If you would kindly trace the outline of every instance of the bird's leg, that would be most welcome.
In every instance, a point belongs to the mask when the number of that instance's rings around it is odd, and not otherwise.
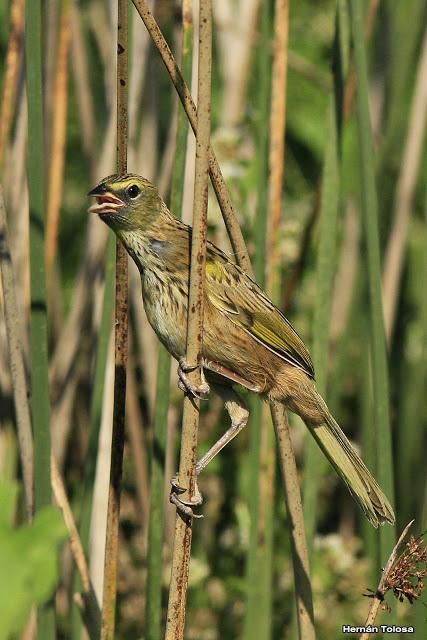
[[[196,465],[196,470],[197,476],[207,465],[226,445],[240,433],[247,424],[249,415],[249,412],[243,400],[233,388],[228,386],[215,384],[213,387],[216,393],[224,400],[225,406],[231,420],[231,426],[227,430],[204,455],[198,461]]]
[[[200,458],[196,464],[196,471],[197,477],[207,465],[231,440],[235,438],[246,425],[249,417],[249,412],[243,400],[232,387],[216,384],[212,384],[213,389],[224,401],[226,409],[231,419],[231,426],[204,455]],[[194,515],[192,511],[192,507],[200,505],[203,499],[196,482],[194,491],[195,495],[191,501],[183,500],[178,494],[183,493],[187,490],[180,486],[178,480],[178,473],[171,480],[172,487],[170,499],[182,513],[188,516],[199,517]]]
[[[190,365],[186,360],[184,356],[179,359],[178,370],[178,376],[179,378],[178,385],[180,389],[194,397],[200,399],[205,399],[209,392],[210,388],[204,376],[203,366],[198,364],[196,365]],[[201,383],[200,385],[196,385],[191,382],[187,374],[188,373],[194,371],[200,367]]]
[[[233,383],[237,383],[250,390],[256,393],[260,393],[262,391],[261,387],[241,376],[231,369],[227,368],[223,364],[203,358],[202,361],[202,365],[204,369],[211,371],[219,375],[228,379]]]

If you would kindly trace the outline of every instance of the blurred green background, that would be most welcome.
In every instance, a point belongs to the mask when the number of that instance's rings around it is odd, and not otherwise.
[[[347,1],[290,1],[282,219],[279,226],[280,277],[275,299],[313,352],[318,380],[341,427],[360,448],[367,463],[391,497],[394,490],[398,532],[415,517],[414,533],[426,529],[427,323],[427,210],[425,125],[427,113],[427,2],[360,1],[364,11],[372,153],[367,163],[360,156],[363,134],[370,135],[350,86],[359,84],[354,72],[354,19]],[[115,171],[115,2],[106,0],[44,0],[41,37],[43,62],[43,145],[35,150],[44,173],[50,416],[51,438],[87,552],[96,593],[101,590],[112,393],[111,324],[111,290],[104,294],[107,230],[98,220],[88,220],[86,192],[101,178]],[[254,480],[264,473],[251,443],[251,426],[217,457],[200,478],[204,517],[194,528],[186,639],[295,637],[293,581],[286,513],[278,470],[271,496],[271,546],[263,560],[267,591],[262,597],[259,627],[249,622],[258,598],[248,578],[248,561],[257,550],[250,538],[259,496],[254,495]],[[168,503],[169,480],[177,467],[182,400],[172,362],[169,407],[162,437],[154,432],[158,343],[144,316],[136,267],[130,263],[130,356],[119,562],[117,639],[146,638],[147,565],[150,552],[161,558],[162,621],[166,614],[175,509]],[[269,257],[259,253],[259,218],[267,215],[269,117],[275,19],[273,0],[213,0],[212,143],[228,186],[253,261],[262,265]],[[366,524],[331,467],[308,452],[304,426],[291,415],[292,435],[306,506],[317,638],[340,638],[342,624],[362,625],[368,611],[367,586],[376,590],[385,551],[391,552],[393,532],[378,534]],[[28,378],[35,363],[30,361],[30,276],[29,250],[27,150],[36,138],[34,129],[28,128],[24,54],[24,1],[0,0],[0,166],[19,313],[18,323]],[[181,211],[174,212],[191,221],[194,172],[194,136],[185,123],[172,84],[138,14],[130,3],[129,170],[153,180],[168,203],[178,165],[175,159],[177,128],[186,133],[185,165]],[[0,314],[0,488],[22,480],[6,331]],[[375,180],[381,272],[387,358],[386,385],[377,386],[379,362],[374,353],[384,327],[372,325],[372,271],[366,213],[366,170]],[[81,626],[72,595],[77,588],[69,547],[61,546],[54,604],[57,638],[81,638]],[[147,541],[150,504],[150,481],[158,438],[164,438],[164,526],[161,548],[151,549]],[[182,20],[180,2],[158,0],[150,5],[177,59],[181,59]],[[205,452],[226,428],[228,418],[215,397],[201,407],[200,452]],[[413,606],[391,602],[393,622],[416,625],[415,638],[426,637],[425,609],[420,602]],[[231,253],[213,189],[209,201],[209,238]],[[16,536],[26,517],[22,490],[10,518]],[[186,78],[196,86],[197,46],[186,51]],[[193,3],[194,23],[189,32],[197,44],[197,2]],[[378,405],[390,414],[378,429]],[[22,624],[29,612],[23,604]]]

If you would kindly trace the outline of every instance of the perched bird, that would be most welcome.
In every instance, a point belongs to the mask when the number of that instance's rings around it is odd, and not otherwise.
[[[185,351],[192,229],[171,214],[154,185],[138,175],[109,175],[87,195],[96,197],[96,203],[88,210],[97,214],[118,236],[140,271],[144,306],[149,322],[165,347],[181,363],[178,370],[182,385],[195,393],[208,390],[208,384],[223,398],[231,420],[231,427],[197,463],[197,474],[246,425],[249,413],[243,401],[232,385],[237,383],[268,399],[280,402],[303,419],[310,432],[369,520],[375,527],[385,522],[394,523],[393,511],[385,495],[334,419],[315,387],[313,364],[308,350],[291,324],[254,281],[210,241],[207,246],[202,367],[206,381],[202,390],[192,389],[186,375]]]

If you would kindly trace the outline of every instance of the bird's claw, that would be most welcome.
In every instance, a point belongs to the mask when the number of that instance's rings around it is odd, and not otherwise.
[[[178,481],[178,473],[171,480],[170,502],[175,505],[178,511],[184,516],[198,519],[203,518],[203,514],[198,514],[194,513],[193,508],[202,505],[203,499],[196,482],[195,489],[195,496],[187,500],[183,499],[179,494],[186,493],[187,489],[181,486]]]
[[[201,379],[202,381],[200,385],[196,385],[191,382],[186,373],[188,373],[196,370],[200,365],[191,365],[186,361],[184,357],[181,357],[179,361],[178,370],[178,378],[179,376],[178,386],[181,390],[200,400],[207,399],[207,395],[209,394],[210,388],[204,377],[203,367],[200,367],[201,371]]]

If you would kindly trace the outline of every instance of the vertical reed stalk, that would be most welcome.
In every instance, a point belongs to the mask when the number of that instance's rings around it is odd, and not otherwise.
[[[361,441],[363,457],[369,469],[375,469],[375,437],[371,422],[373,413],[372,380],[372,364],[369,350],[367,348],[362,355],[362,374],[360,383],[361,385],[360,393],[362,429],[362,437]],[[370,560],[370,576],[372,576],[372,585],[377,581],[379,558],[379,541],[376,532],[366,518],[362,519],[362,532],[366,555]],[[362,323],[363,326],[360,339],[369,341],[369,324],[365,317]],[[362,306],[366,311],[366,303]]]
[[[418,632],[424,637],[427,635],[427,618],[425,614],[425,608],[418,605],[413,613],[414,625]],[[424,486],[421,493],[421,502],[419,511],[420,513],[419,519],[421,531],[427,531],[427,476],[424,479]],[[424,305],[422,322],[423,324],[423,333],[426,340],[424,343],[423,363],[424,367],[424,382],[427,378],[427,306],[426,299],[424,296]],[[426,221],[424,237],[427,241],[427,216],[425,216],[425,223]],[[425,256],[425,269],[424,273],[427,274],[427,256]],[[427,207],[425,207],[425,213],[427,213]]]
[[[101,640],[112,640],[115,636],[115,623],[119,530],[120,502],[124,441],[127,351],[128,343],[128,300],[127,285],[128,281],[127,254],[121,243],[117,239],[116,244],[115,326],[115,369],[113,422],[110,476],[105,555],[103,598],[101,629]],[[117,173],[122,174],[127,172],[127,147],[128,129],[127,106],[128,78],[128,0],[118,0],[117,51]]]
[[[171,209],[174,215],[181,217],[182,198],[185,170],[185,162],[187,147],[188,119],[184,110],[178,105],[178,117],[176,143],[176,148],[172,180],[171,197]],[[193,35],[193,25],[192,4],[191,0],[182,0],[182,33],[181,56],[181,66],[183,79],[187,84],[191,83],[192,63]]]
[[[244,637],[248,640],[263,640],[270,637],[271,629],[271,605],[272,515],[274,492],[274,457],[272,453],[271,429],[267,430],[270,422],[268,415],[259,398],[253,397],[251,401],[250,456],[251,481],[249,487],[250,535],[248,551],[247,570],[247,595]],[[269,116],[271,67],[270,42],[271,26],[270,5],[267,1],[262,4],[260,32],[257,61],[257,69],[259,80],[256,118],[257,148],[257,186],[258,198],[254,235],[256,239],[255,262],[255,277],[260,287],[265,287],[266,271],[268,184],[269,129],[266,125]]]
[[[396,460],[396,464],[399,513],[398,526],[408,518],[414,516],[421,522],[421,530],[426,531],[426,521],[427,512],[423,513],[423,506],[427,497],[419,490],[420,480],[419,470],[424,466],[424,441],[426,420],[427,416],[425,398],[425,392],[427,381],[427,296],[425,296],[424,285],[427,274],[427,253],[424,249],[427,245],[427,190],[425,194],[423,229],[420,229],[419,246],[420,255],[417,261],[413,258],[408,264],[408,271],[412,270],[414,274],[413,278],[417,283],[418,295],[416,300],[417,310],[417,323],[419,327],[418,346],[416,358],[414,354],[413,343],[413,328],[408,329],[405,348],[405,360],[401,379],[404,385],[397,422],[399,426],[397,437],[397,448],[399,455]],[[411,427],[406,429],[402,428],[404,423]],[[417,491],[413,490],[416,485]],[[427,629],[427,620],[425,625]]]
[[[287,508],[291,538],[291,544],[297,613],[298,631],[299,640],[316,640],[312,594],[310,579],[309,561],[305,531],[298,476],[290,433],[285,409],[283,405],[274,404],[272,410],[273,421],[275,429],[286,504]]]
[[[286,96],[289,23],[289,0],[276,0],[275,15],[275,33],[274,54],[272,70],[272,81],[270,125],[269,174],[268,207],[269,223],[267,245],[267,291],[275,303],[279,304],[280,294],[280,272],[281,258],[279,246],[283,204],[283,184],[285,165]],[[293,452],[286,410],[282,405],[271,403],[270,407],[277,439],[277,447],[282,473],[285,501],[288,515],[294,578],[294,587],[299,637],[310,640],[315,638],[313,606],[310,578],[307,543],[295,457]],[[273,483],[275,464],[270,461],[272,476],[269,482]]]
[[[319,221],[319,233],[316,278],[316,295],[314,309],[313,332],[313,358],[316,374],[316,386],[322,395],[326,395],[326,386],[328,363],[330,318],[336,261],[337,226],[340,200],[340,160],[342,107],[341,100],[343,85],[343,70],[339,67],[340,59],[340,3],[337,2],[334,66],[334,84],[328,107],[322,184]],[[319,483],[324,459],[317,445],[310,435],[305,444],[304,514],[310,555],[316,527],[316,509]]]
[[[46,265],[48,276],[56,255],[60,216],[60,210],[62,198],[64,173],[68,95],[68,58],[71,35],[69,11],[69,0],[62,0],[61,16],[59,30],[59,39],[56,63],[52,103],[53,117],[51,139],[47,207],[46,259]]]
[[[19,316],[15,290],[13,268],[8,239],[7,226],[2,187],[0,185],[0,268],[8,351],[13,388],[14,402],[23,480],[27,513],[27,517],[31,521],[34,510],[34,478],[33,439],[30,410],[28,399],[28,390],[26,380],[24,362],[21,345]]]
[[[45,246],[45,186],[43,164],[44,149],[43,130],[42,68],[42,4],[40,0],[26,2],[26,23],[27,27],[25,37],[26,75],[28,103],[28,130],[31,134],[31,144],[28,144],[28,178],[30,221],[31,336],[31,404],[34,439],[34,503],[36,512],[51,502],[50,455],[51,446],[50,431],[50,406],[48,376],[46,275],[44,258]],[[37,619],[38,638],[45,640],[52,640],[55,636],[55,618],[53,602],[39,608]]]
[[[359,141],[359,162],[361,185],[361,197],[367,253],[367,259],[370,305],[370,325],[372,360],[373,392],[375,415],[375,431],[377,462],[377,474],[379,482],[393,505],[394,499],[393,466],[389,409],[389,394],[386,347],[381,292],[381,276],[378,219],[378,207],[375,183],[374,158],[368,99],[367,65],[364,41],[362,17],[362,5],[356,0],[351,0],[352,27],[357,83],[357,122]],[[389,550],[394,546],[395,527],[385,526],[380,529],[380,558],[382,565],[386,562]]]
[[[96,360],[92,391],[90,412],[88,445],[85,462],[82,484],[82,495],[79,525],[79,531],[84,551],[88,555],[89,549],[90,527],[94,487],[96,474],[96,466],[101,418],[105,376],[110,338],[114,304],[115,254],[116,244],[114,235],[110,234],[108,238],[106,257],[106,264],[103,305],[98,339]],[[80,640],[82,631],[81,617],[77,605],[72,606],[72,640]],[[78,592],[81,587],[80,579],[77,575],[74,584],[74,591]]]
[[[171,357],[164,347],[160,345],[158,360],[154,433],[151,457],[150,508],[148,547],[147,599],[146,616],[146,636],[151,640],[161,640],[161,613],[162,567],[164,527],[164,516],[165,453],[167,437]],[[177,217],[181,215],[183,193],[188,124],[185,114],[179,106],[175,155],[171,194],[171,210]],[[193,27],[192,20],[192,9],[190,0],[182,0],[182,47],[181,64],[183,71],[183,76],[187,82],[191,80]]]
[[[28,109],[28,126],[32,136],[32,142],[28,147],[28,172],[30,211],[31,308],[31,349],[32,371],[32,408],[35,443],[35,510],[51,502],[49,466],[42,463],[50,460],[50,439],[49,428],[50,406],[47,382],[47,308],[44,260],[40,259],[44,252],[45,208],[43,163],[39,160],[43,155],[43,119],[41,73],[41,49],[42,33],[40,0],[26,4],[26,22],[29,27],[26,32],[26,54]]]
[[[207,227],[208,181],[211,101],[211,62],[212,30],[211,0],[200,0],[199,17],[198,112],[198,122],[196,138],[196,156],[192,237],[186,356],[188,363],[200,363],[202,349],[203,329],[203,308]],[[193,518],[184,516],[177,511],[166,631],[165,640],[181,640],[184,636],[185,617]],[[184,400],[183,424],[179,475],[180,485],[186,488],[184,499],[191,499],[195,494],[196,475],[195,470],[197,451],[197,438],[199,415],[199,405],[187,395]],[[192,383],[200,382],[200,375],[195,371],[192,377]]]
[[[156,398],[151,456],[150,483],[150,503],[148,541],[147,576],[146,631],[146,637],[152,640],[161,640],[161,615],[162,571],[164,523],[164,494],[165,472],[165,454],[167,434],[167,424],[170,389],[170,374],[171,358],[162,344],[159,348],[156,388]]]

